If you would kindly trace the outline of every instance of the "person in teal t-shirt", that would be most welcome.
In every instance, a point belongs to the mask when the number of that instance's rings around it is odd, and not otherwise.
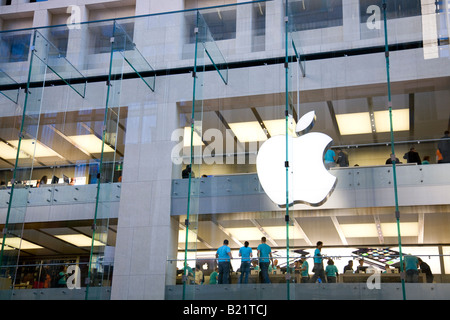
[[[418,258],[409,254],[404,257],[404,262],[406,277],[406,282],[411,283],[417,283],[419,278],[418,266],[419,264]]]
[[[240,248],[239,253],[240,258],[241,256],[241,263],[240,270],[241,274],[239,279],[239,283],[248,283],[248,277],[250,273],[250,262],[252,257],[253,257],[252,253],[252,249],[248,246],[250,242],[246,241],[245,240],[244,246]]]
[[[266,244],[266,238],[262,236],[261,240],[261,244],[258,245],[257,249],[262,279],[264,283],[270,283],[270,279],[268,274],[269,264],[270,264],[269,260],[269,258],[272,263],[273,266],[273,260],[270,246]]]
[[[314,265],[313,270],[314,274],[311,278],[311,282],[314,283],[320,278],[321,282],[326,282],[325,274],[323,264],[323,258],[321,252],[322,246],[323,248],[323,244],[321,241],[317,241],[316,247],[313,260],[314,260]]]
[[[218,260],[218,266],[219,270],[218,283],[221,284],[228,284],[230,279],[230,262],[232,257],[231,254],[231,250],[227,243],[229,243],[227,239],[225,239],[222,246],[218,248],[217,252],[216,253],[216,257]]]
[[[328,149],[325,154],[324,156],[324,160],[325,166],[327,170],[331,168],[336,166],[336,154],[333,149]]]
[[[309,265],[306,259],[306,256],[302,254],[301,259],[302,264],[300,269],[301,275],[301,283],[305,283],[309,282],[310,279],[309,274]]]
[[[216,269],[210,274],[209,284],[217,284],[218,278],[218,268],[214,268]]]
[[[326,267],[325,271],[327,278],[327,282],[330,283],[336,283],[338,278],[338,270],[336,266],[334,265],[334,261],[331,259],[329,259],[327,263],[327,267]]]

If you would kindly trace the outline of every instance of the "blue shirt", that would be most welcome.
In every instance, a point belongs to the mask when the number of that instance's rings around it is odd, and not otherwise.
[[[218,257],[218,262],[225,262],[230,261],[230,258],[228,254],[231,251],[229,247],[225,245],[224,245],[220,247],[219,247],[216,253],[217,253]]]
[[[404,257],[405,263],[405,270],[418,270],[417,266],[418,262],[418,258],[414,256],[407,255]]]
[[[252,249],[250,247],[246,247],[244,246],[240,248],[239,252],[242,258],[241,261],[244,262],[250,262],[250,254],[252,253]]]
[[[305,260],[302,264],[302,265],[301,269],[305,268],[305,270],[301,271],[302,278],[303,277],[308,277],[309,273],[308,275],[308,270],[309,266],[307,261]]]
[[[327,265],[326,269],[325,267],[325,272],[327,276],[333,277],[337,277],[336,276],[338,272],[338,270],[336,266],[334,265]]]
[[[336,161],[332,158],[335,157],[335,152],[333,150],[329,149],[325,154],[324,158],[325,162],[334,162]]]
[[[268,262],[271,261],[267,258],[269,258],[269,253],[271,253],[271,247],[264,243],[258,245],[257,250],[260,251],[260,262]]]
[[[320,250],[317,248],[316,247],[314,254],[314,263],[322,263],[322,256]]]

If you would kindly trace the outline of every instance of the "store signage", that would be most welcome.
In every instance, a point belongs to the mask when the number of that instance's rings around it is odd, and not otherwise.
[[[314,111],[306,114],[301,118],[296,127],[296,131],[297,137],[288,136],[288,205],[291,206],[298,203],[302,203],[313,206],[320,206],[326,201],[334,189],[337,178],[329,173],[325,167],[323,161],[324,152],[331,144],[332,140],[328,135],[321,133],[313,133],[309,132],[313,127],[316,117]],[[269,198],[280,207],[286,207],[286,135],[279,135],[270,138],[262,145],[258,153],[256,161],[258,177],[262,187]]]

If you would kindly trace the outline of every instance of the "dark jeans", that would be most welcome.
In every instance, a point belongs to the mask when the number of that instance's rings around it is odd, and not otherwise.
[[[239,283],[248,283],[248,277],[250,273],[250,262],[241,262],[240,270],[241,274],[239,279]]]
[[[419,272],[416,270],[406,270],[406,282],[411,283],[415,283],[419,282]]]
[[[228,284],[229,282],[230,266],[230,262],[226,261],[227,262],[220,262],[218,263],[219,271],[218,280],[218,284]]]
[[[260,262],[260,266],[262,277],[263,284],[264,283],[271,283],[270,280],[268,273],[269,263],[270,262]]]
[[[310,282],[310,278],[308,275],[307,277],[303,276],[302,275],[301,282],[302,283],[309,283]]]
[[[327,282],[330,283],[335,283],[337,282],[337,278],[334,276],[327,276]]]
[[[324,270],[323,265],[322,263],[314,263],[314,267],[313,268],[314,274],[311,278],[311,283],[315,283],[319,277],[321,279],[322,283],[326,283],[326,279]]]

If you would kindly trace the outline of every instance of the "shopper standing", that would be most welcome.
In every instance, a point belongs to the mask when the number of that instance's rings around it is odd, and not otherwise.
[[[266,244],[266,238],[262,236],[261,240],[261,244],[258,245],[257,250],[262,277],[262,278],[263,283],[270,283],[270,279],[268,273],[269,265],[271,261],[273,266],[273,259],[270,246]]]
[[[331,259],[329,259],[327,263],[327,266],[325,270],[327,277],[327,282],[330,283],[337,283],[338,277],[338,270],[336,266],[334,265],[334,261]]]
[[[316,282],[319,277],[324,284],[326,281],[324,269],[323,264],[323,257],[321,253],[321,250],[324,244],[320,241],[318,241],[316,245],[316,248],[314,254],[314,265],[313,270],[314,274],[311,278],[311,282],[314,283]]]
[[[230,267],[230,262],[232,257],[231,252],[231,250],[227,243],[229,243],[227,239],[225,239],[222,246],[218,248],[217,252],[216,253],[216,257],[218,260],[218,266],[219,270],[218,283],[221,284],[225,284],[229,283]]]
[[[442,160],[439,161],[439,163],[450,163],[450,140],[449,131],[445,131],[444,134],[444,135],[438,143],[438,149],[442,157]]]
[[[248,283],[248,277],[250,273],[250,262],[252,257],[253,257],[252,253],[252,249],[249,246],[249,242],[245,240],[244,246],[240,248],[239,253],[239,257],[241,257],[241,263],[240,270],[241,274],[240,276],[239,283]]]

